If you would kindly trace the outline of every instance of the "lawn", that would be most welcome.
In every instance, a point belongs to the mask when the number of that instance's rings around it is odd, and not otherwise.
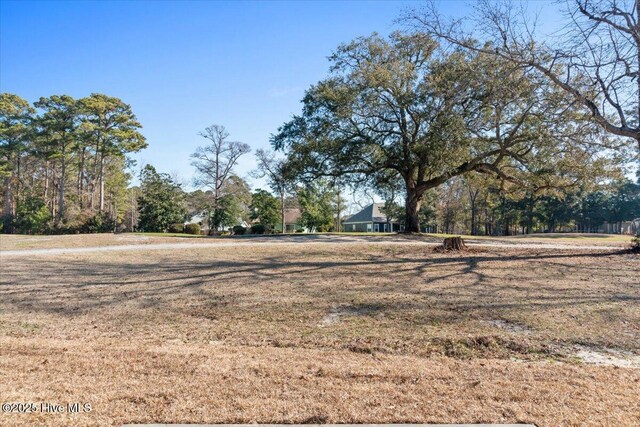
[[[91,403],[90,414],[1,414],[1,425],[116,425],[127,422],[396,423],[528,422],[543,426],[576,425],[640,425],[640,257],[611,250],[475,247],[465,253],[437,253],[430,246],[366,241],[345,245],[337,237],[335,242],[312,243],[249,244],[155,250],[2,257],[0,274],[0,394],[5,402]],[[105,245],[106,237],[95,236],[94,246]],[[51,248],[58,238],[41,244]],[[3,241],[1,249],[16,248]]]

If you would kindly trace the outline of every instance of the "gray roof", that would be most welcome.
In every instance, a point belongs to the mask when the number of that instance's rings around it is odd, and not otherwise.
[[[344,223],[372,222],[388,222],[387,217],[380,209],[384,207],[384,203],[373,203],[357,213],[348,218]]]

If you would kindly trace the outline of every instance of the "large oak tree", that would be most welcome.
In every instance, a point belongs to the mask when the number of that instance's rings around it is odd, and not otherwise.
[[[506,182],[531,184],[539,189],[562,183],[575,182],[580,166],[592,160],[593,153],[586,151],[581,143],[586,134],[583,126],[575,122],[575,112],[565,94],[549,89],[522,68],[486,55],[460,51],[444,54],[432,38],[422,33],[408,34],[394,33],[387,40],[377,35],[360,38],[339,47],[330,59],[332,63],[330,76],[309,89],[303,101],[303,112],[281,127],[272,140],[274,148],[288,151],[290,165],[302,179],[313,179],[320,176],[340,177],[355,180],[373,180],[385,171],[398,175],[405,184],[405,229],[413,233],[420,230],[418,213],[425,193],[456,176],[474,172],[490,174]]]

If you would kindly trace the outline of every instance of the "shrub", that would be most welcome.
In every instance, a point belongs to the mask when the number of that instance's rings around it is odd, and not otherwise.
[[[168,232],[173,233],[184,233],[186,228],[184,224],[178,223],[173,223],[175,224],[170,224],[168,228]],[[192,224],[188,224],[186,225],[190,225]]]
[[[632,239],[631,246],[631,251],[634,253],[640,253],[640,234],[638,234]]]
[[[304,229],[300,228],[295,231],[297,233],[303,233],[304,231]]]
[[[245,234],[246,230],[246,228],[242,226],[234,226],[232,229],[234,235],[241,235]]]
[[[30,197],[17,206],[16,215],[13,224],[18,232],[30,234],[37,234],[45,232],[51,219],[51,215],[48,208],[43,201],[38,198]]]
[[[200,225],[195,223],[189,223],[191,224],[186,224],[184,227],[184,232],[188,234],[197,235],[201,233]]]
[[[105,212],[101,212],[103,213],[98,213],[90,217],[81,225],[80,230],[81,233],[101,233],[113,231],[115,227],[115,221]]]
[[[266,226],[262,224],[254,224],[251,228],[251,233],[254,234],[265,234],[265,233],[267,230]]]

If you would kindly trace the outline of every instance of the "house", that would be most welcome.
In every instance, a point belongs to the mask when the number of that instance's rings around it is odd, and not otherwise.
[[[606,222],[606,221],[599,227],[598,232],[602,233],[611,234],[616,234],[635,235],[640,229],[640,217],[631,221],[624,221],[612,223]]]
[[[184,225],[191,224],[197,224],[201,226],[201,231],[207,234],[210,230],[208,216],[208,211],[204,211],[199,213],[192,216],[189,220],[184,223]],[[248,223],[239,217],[234,224],[221,226],[219,227],[218,231],[229,231],[235,226],[241,226],[249,229],[252,225]]]
[[[298,208],[288,208],[290,209],[285,209],[285,213],[284,217],[285,221],[285,232],[289,233],[293,233],[299,230],[303,230],[303,232],[309,232],[309,230],[300,223],[301,214],[301,210]],[[280,230],[282,229],[281,224],[276,227],[276,229]]]
[[[342,222],[343,226],[343,231],[348,232],[395,232],[404,231],[404,225],[397,220],[398,219],[389,218],[380,210],[384,208],[384,203],[373,203],[357,213],[347,218]]]

